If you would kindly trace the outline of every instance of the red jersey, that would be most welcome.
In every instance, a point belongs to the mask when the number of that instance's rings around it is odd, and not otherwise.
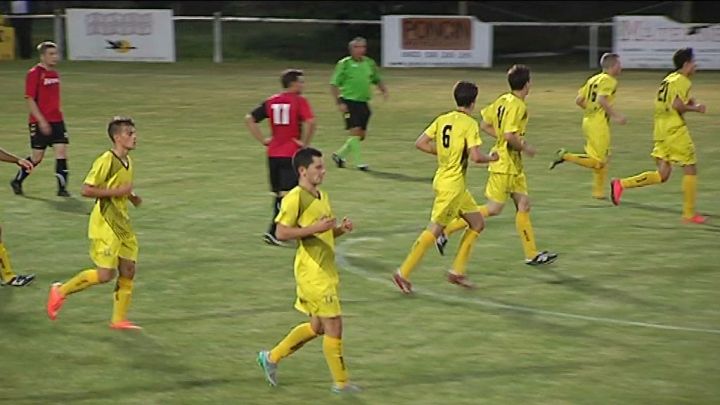
[[[299,147],[294,140],[300,138],[302,130],[301,128],[302,122],[306,121],[314,117],[312,110],[307,100],[302,95],[291,92],[283,92],[270,97],[251,113],[256,122],[259,122],[266,118],[270,118],[269,123],[272,134],[271,140],[267,147],[267,152],[269,157],[293,157]]]
[[[63,116],[60,107],[60,79],[57,70],[48,70],[39,63],[29,70],[26,76],[25,97],[34,99],[38,106],[40,111],[48,122],[53,123],[63,121]],[[29,123],[36,123],[38,120],[30,113],[29,118]]]

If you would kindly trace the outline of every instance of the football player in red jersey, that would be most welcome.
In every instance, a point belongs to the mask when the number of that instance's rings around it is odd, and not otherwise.
[[[301,95],[304,87],[304,79],[302,70],[288,69],[281,73],[281,82],[284,90],[270,97],[264,101],[255,109],[245,116],[245,122],[252,136],[267,148],[269,174],[271,189],[274,195],[273,216],[269,229],[264,235],[265,243],[278,246],[283,244],[275,236],[276,225],[275,218],[278,214],[283,196],[298,184],[297,174],[293,168],[292,159],[297,150],[309,146],[316,127],[313,112],[306,98]],[[271,131],[271,138],[265,138],[257,124],[268,117]]]
[[[29,127],[32,152],[31,156],[27,158],[35,166],[39,165],[43,159],[46,147],[51,146],[55,149],[56,167],[56,174],[58,186],[57,196],[70,197],[66,188],[68,179],[67,148],[69,141],[62,114],[60,98],[60,76],[55,68],[59,60],[59,53],[56,43],[45,41],[36,46],[40,56],[40,62],[30,69],[26,76],[25,97],[29,111]],[[31,171],[21,167],[16,176],[11,182],[11,187],[16,195],[23,195],[22,183],[29,175]]]

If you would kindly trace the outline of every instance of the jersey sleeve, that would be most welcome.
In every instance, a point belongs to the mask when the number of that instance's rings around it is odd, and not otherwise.
[[[668,98],[672,104],[676,97],[679,97],[683,103],[687,103],[689,100],[689,94],[691,85],[689,80],[676,80],[670,83],[670,87],[671,97]]]
[[[37,99],[37,95],[40,77],[40,69],[35,69],[28,72],[26,76],[25,89],[25,98]]]
[[[258,107],[253,110],[250,114],[254,119],[256,122],[260,122],[267,118],[268,117],[267,113],[266,102],[262,102]]]
[[[344,60],[342,60],[337,63],[333,74],[331,78],[330,84],[340,88],[344,82],[345,77],[344,72]]]
[[[597,96],[608,96],[612,95],[615,91],[617,85],[617,81],[608,76],[606,76],[599,81],[597,88]]]
[[[493,107],[492,103],[481,110],[480,116],[481,116],[483,122],[485,122],[489,124],[493,124],[493,116],[494,118],[493,111]]]
[[[300,99],[299,112],[301,121],[306,121],[314,118],[314,115],[311,107],[308,101],[308,100],[304,98],[304,97]]]
[[[438,133],[439,125],[439,118],[435,118],[428,127],[424,130],[424,134],[428,136],[429,138],[434,139],[435,139]]]
[[[501,130],[502,134],[520,132],[521,128],[521,123],[525,110],[524,106],[509,104],[506,111],[502,121],[502,126]]]
[[[298,224],[298,219],[300,204],[299,194],[296,192],[287,195],[282,200],[280,210],[275,219],[276,223],[289,227],[296,227]]]
[[[374,60],[370,59],[371,63],[371,81],[373,84],[377,84],[381,82],[382,80],[381,75],[380,77],[379,69],[377,65]]]
[[[106,180],[111,166],[111,161],[106,156],[108,155],[103,155],[95,160],[83,183],[92,186],[99,186],[103,184]]]
[[[468,149],[474,147],[481,146],[482,142],[480,135],[480,131],[478,123],[474,119],[467,134],[467,138],[466,143]]]

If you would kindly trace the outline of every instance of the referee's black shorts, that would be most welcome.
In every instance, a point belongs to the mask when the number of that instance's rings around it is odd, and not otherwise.
[[[292,158],[288,157],[268,157],[269,178],[272,192],[277,193],[284,191],[289,191],[298,185],[298,177],[292,165]]]
[[[359,101],[349,100],[342,98],[340,99],[347,107],[348,111],[344,115],[346,129],[356,128],[360,128],[366,131],[371,113],[368,103]]]

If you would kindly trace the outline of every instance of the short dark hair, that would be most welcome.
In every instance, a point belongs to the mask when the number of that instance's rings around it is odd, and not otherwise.
[[[293,157],[292,162],[294,170],[299,174],[299,170],[301,167],[308,168],[312,163],[314,157],[321,157],[323,156],[321,151],[314,148],[309,147],[298,150]]]
[[[108,135],[114,143],[114,136],[120,133],[123,128],[128,127],[134,127],[135,125],[133,119],[129,117],[120,116],[116,116],[111,119],[108,125]]]
[[[283,71],[281,75],[281,83],[283,88],[287,88],[293,83],[297,81],[300,77],[304,75],[303,71],[298,69],[288,69]]]
[[[530,68],[524,65],[520,64],[516,64],[511,67],[507,72],[508,80],[511,90],[519,90],[523,89],[526,84],[530,81]]]
[[[476,100],[478,93],[478,88],[476,84],[471,82],[465,81],[460,81],[455,84],[453,91],[454,98],[456,103],[458,107],[468,107],[473,104]]]
[[[673,56],[673,63],[677,71],[682,68],[686,62],[690,62],[694,57],[693,49],[690,47],[686,47],[688,48],[683,48],[676,51]]]
[[[54,42],[50,41],[45,41],[38,44],[36,48],[39,53],[39,54],[43,55],[46,51],[48,49],[52,48],[57,49],[57,45]]]

